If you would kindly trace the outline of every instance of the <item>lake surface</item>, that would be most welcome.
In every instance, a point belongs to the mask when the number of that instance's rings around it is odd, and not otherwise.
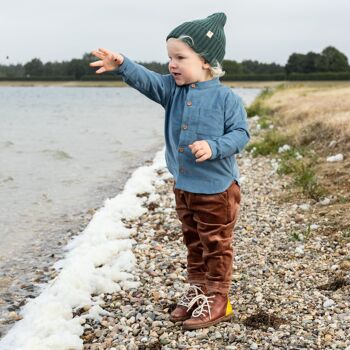
[[[145,98],[136,91],[129,88],[63,88],[53,87],[13,88],[0,88],[0,208],[0,260],[20,252],[27,240],[33,239],[45,226],[55,224],[51,219],[74,212],[82,208],[96,205],[96,197],[102,199],[100,192],[106,184],[114,183],[119,188],[125,180],[125,171],[141,163],[147,158],[152,158],[154,152],[163,145],[163,112],[161,107]]]
[[[20,291],[19,280],[22,285],[33,279],[30,275],[48,262],[48,257],[61,248],[57,246],[60,240],[68,237],[68,231],[79,231],[78,225],[85,224],[83,219],[91,208],[98,208],[102,206],[105,199],[113,197],[121,190],[131,172],[146,161],[153,159],[155,152],[163,147],[163,125],[164,115],[163,108],[131,88],[10,87],[0,87],[0,304],[0,314],[12,309],[7,307]],[[256,96],[260,89],[234,89],[248,105]]]

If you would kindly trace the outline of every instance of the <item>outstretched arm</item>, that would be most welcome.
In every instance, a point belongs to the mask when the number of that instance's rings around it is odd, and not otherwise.
[[[113,52],[106,49],[101,48],[98,50],[91,53],[101,60],[89,64],[92,67],[100,67],[95,73],[100,74],[109,71],[113,71],[117,74],[122,76],[123,79],[127,84],[136,89],[149,98],[165,107],[171,94],[171,91],[175,83],[170,74],[164,75],[154,72],[118,53]]]

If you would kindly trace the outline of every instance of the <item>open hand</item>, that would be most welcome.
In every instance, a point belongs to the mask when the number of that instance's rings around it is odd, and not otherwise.
[[[196,158],[196,162],[202,162],[208,159],[212,156],[212,152],[210,147],[207,141],[203,140],[199,140],[201,141],[196,141],[189,145],[189,147],[191,150],[192,154],[194,154],[197,159]]]
[[[101,67],[95,73],[99,74],[103,73],[107,71],[112,71],[118,68],[124,61],[124,57],[118,53],[113,52],[103,48],[99,48],[98,50],[95,50],[91,52],[91,54],[99,58],[101,60],[93,62],[89,64],[92,67]]]

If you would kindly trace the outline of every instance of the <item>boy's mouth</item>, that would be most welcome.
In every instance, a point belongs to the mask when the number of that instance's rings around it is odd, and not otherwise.
[[[174,76],[180,76],[182,74],[180,73],[173,73]]]

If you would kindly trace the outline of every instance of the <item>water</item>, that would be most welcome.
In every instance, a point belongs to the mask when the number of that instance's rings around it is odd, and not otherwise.
[[[17,310],[25,298],[31,297],[36,289],[29,285],[35,281],[36,273],[52,263],[50,259],[58,259],[62,253],[61,247],[73,231],[77,235],[87,222],[89,209],[101,207],[106,198],[115,196],[122,187],[133,169],[152,159],[156,151],[163,146],[163,125],[164,115],[163,108],[131,88],[6,87],[0,87],[0,307],[0,332],[1,330],[1,319],[8,311]],[[250,103],[260,90],[257,89],[236,89],[246,103]]]
[[[121,185],[120,174],[133,165],[139,164],[148,157],[153,156],[154,150],[161,147],[163,139],[163,117],[162,108],[130,88],[60,88],[54,87],[16,88],[0,88],[0,207],[4,210],[0,210],[0,259],[5,259],[21,251],[26,240],[34,239],[39,232],[44,221],[95,204],[95,196],[106,183],[113,181],[117,185]]]

